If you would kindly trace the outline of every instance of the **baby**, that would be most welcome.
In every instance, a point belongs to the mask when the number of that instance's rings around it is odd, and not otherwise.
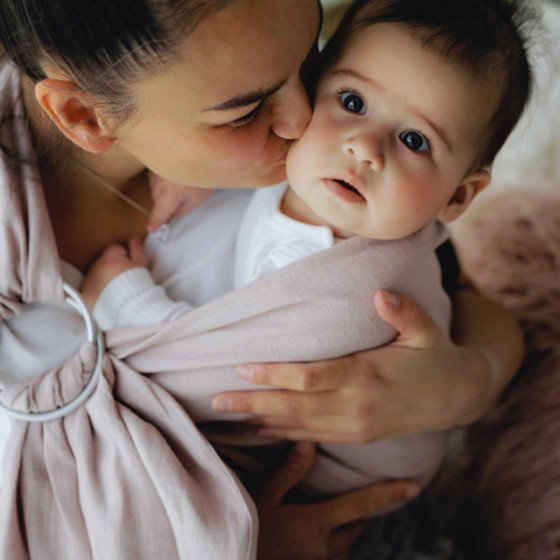
[[[490,164],[523,111],[530,89],[531,74],[514,4],[507,0],[361,0],[353,4],[322,54],[322,64],[314,94],[314,111],[309,127],[287,154],[287,183],[255,191],[240,228],[236,246],[235,286],[246,285],[262,275],[357,235],[383,243],[390,242],[393,256],[379,263],[379,267],[398,267],[427,244],[427,253],[433,252],[446,238],[442,223],[456,220],[491,180]],[[407,477],[426,485],[438,468],[446,448],[446,433],[432,433],[365,445],[322,445],[316,468],[305,481],[314,493],[338,493],[379,479]],[[128,250],[111,246],[91,269],[84,282],[83,294],[90,303],[101,293],[94,311],[104,327],[125,326],[119,318],[119,283],[146,264],[139,240],[132,240]],[[134,294],[127,293],[127,306],[146,305],[146,295],[153,286],[145,273]],[[161,310],[150,318],[153,323],[169,320],[164,293],[153,296],[164,300],[149,308]],[[174,192],[179,205],[188,191],[185,187],[167,185],[167,198]],[[417,277],[406,279],[412,284],[426,277],[419,270]],[[438,260],[427,260],[422,266],[434,268]],[[169,302],[175,318],[177,314],[177,302]],[[449,323],[448,308],[439,323]],[[185,303],[184,313],[193,309]]]

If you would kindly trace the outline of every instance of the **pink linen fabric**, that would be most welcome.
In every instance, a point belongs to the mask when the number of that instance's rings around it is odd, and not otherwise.
[[[238,480],[196,428],[186,412],[168,392],[109,353],[104,358],[102,377],[94,394],[80,410],[60,420],[37,424],[14,421],[4,461],[5,476],[0,494],[0,558],[12,560],[43,559],[71,560],[146,559],[184,560],[201,558],[250,560],[256,557],[257,518],[253,503]],[[27,303],[35,301],[63,301],[62,282],[57,251],[33,157],[21,104],[18,75],[8,66],[0,77],[4,90],[2,113],[5,117],[2,139],[28,161],[12,166],[0,158],[0,317],[5,320],[21,312]],[[48,372],[28,384],[9,386],[2,395],[5,404],[26,411],[51,409],[75,397],[88,377],[95,361],[95,348],[86,342],[79,353],[57,370]]]
[[[410,294],[423,304],[445,329],[449,328],[450,302],[441,287],[440,270],[434,249],[442,240],[442,228],[433,225],[404,240],[381,242],[355,237],[258,279],[195,310],[179,320],[154,328],[118,329],[106,333],[106,342],[112,354],[135,369],[148,375],[177,399],[212,442],[220,445],[220,451],[231,460],[237,470],[261,470],[273,464],[277,455],[250,448],[271,443],[255,436],[240,420],[240,414],[216,414],[211,407],[211,399],[216,393],[227,390],[254,390],[260,388],[236,377],[235,366],[243,363],[316,361],[342,356],[388,343],[396,336],[395,330],[381,320],[374,310],[372,295],[377,288],[387,288]],[[447,436],[446,432],[433,432],[366,445],[320,444],[316,461],[304,481],[305,490],[320,495],[338,494],[373,482],[403,477],[416,480],[424,486],[435,474],[446,451]],[[242,447],[249,448],[244,456]]]

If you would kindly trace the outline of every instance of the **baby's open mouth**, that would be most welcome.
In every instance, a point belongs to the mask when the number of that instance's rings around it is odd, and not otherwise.
[[[357,194],[361,196],[361,193],[354,187],[349,183],[343,180],[339,179],[334,179],[335,181],[346,189]]]

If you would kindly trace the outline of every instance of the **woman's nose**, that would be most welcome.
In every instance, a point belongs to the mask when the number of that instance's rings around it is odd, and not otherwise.
[[[310,122],[311,116],[311,109],[307,92],[299,76],[293,78],[293,83],[288,82],[278,93],[277,102],[274,112],[271,130],[276,136],[288,140],[294,140],[300,138]]]
[[[382,169],[384,162],[384,158],[380,139],[372,134],[368,134],[360,133],[346,139],[343,145],[343,151],[348,155],[353,157],[361,163],[365,163],[374,169]]]

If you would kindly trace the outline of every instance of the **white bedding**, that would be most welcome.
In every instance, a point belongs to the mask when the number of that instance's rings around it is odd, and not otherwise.
[[[537,36],[532,51],[532,59],[535,69],[535,88],[529,105],[523,117],[495,161],[493,172],[494,180],[488,193],[497,188],[507,188],[512,185],[529,188],[549,186],[550,182],[555,182],[559,191],[560,171],[560,2],[556,0],[545,2],[544,19],[545,31]]]

